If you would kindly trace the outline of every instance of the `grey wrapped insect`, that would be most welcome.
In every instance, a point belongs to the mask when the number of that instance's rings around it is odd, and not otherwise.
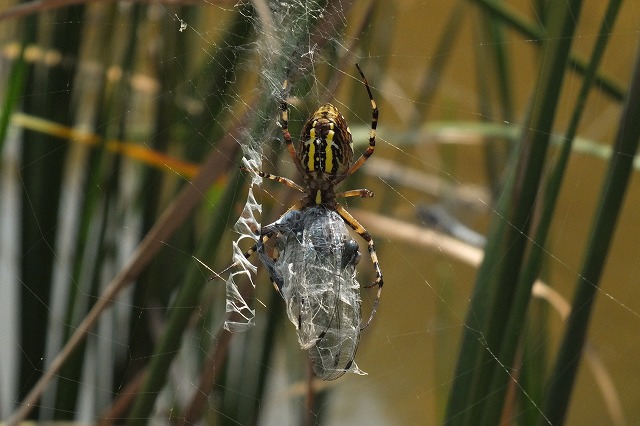
[[[261,259],[268,269],[275,284],[286,302],[287,315],[296,328],[299,342],[302,349],[308,350],[315,374],[324,380],[334,380],[348,372],[364,374],[354,362],[360,336],[361,316],[360,286],[355,278],[355,267],[361,258],[357,243],[352,239],[343,220],[339,214],[322,206],[311,206],[299,211],[293,210],[287,213],[280,219],[264,228],[263,233],[274,233],[276,237],[274,260],[269,256],[261,245],[258,250]]]

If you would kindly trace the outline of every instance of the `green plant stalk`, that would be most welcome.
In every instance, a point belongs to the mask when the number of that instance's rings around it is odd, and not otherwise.
[[[528,20],[512,10],[507,6],[494,0],[472,0],[476,3],[499,17],[507,24],[523,35],[530,38],[535,42],[540,43],[550,36],[541,27],[531,24]],[[595,78],[596,84],[604,93],[616,100],[620,101],[624,98],[625,92],[620,86],[607,76],[596,74]],[[584,74],[587,68],[584,60],[576,56],[569,56],[568,65],[577,72]]]
[[[279,293],[270,289],[270,296],[268,304],[269,310],[268,321],[264,331],[260,337],[260,345],[261,349],[259,365],[260,367],[255,382],[255,388],[252,395],[245,395],[244,402],[241,407],[248,416],[244,417],[250,419],[249,424],[258,424],[260,419],[261,407],[263,403],[264,391],[266,387],[268,375],[273,371],[269,368],[274,351],[277,327],[283,317],[284,309],[285,305]]]
[[[508,44],[504,36],[504,23],[494,15],[488,14],[489,18],[487,23],[489,28],[494,55],[495,67],[499,92],[499,96],[501,108],[502,118],[508,122],[513,122],[513,104],[511,96],[512,91],[510,81],[510,76],[508,64],[506,47]]]
[[[530,115],[521,139],[518,164],[513,178],[510,199],[505,210],[498,210],[495,221],[505,223],[496,227],[505,227],[500,239],[489,244],[485,253],[485,258],[479,270],[471,303],[465,322],[468,326],[464,333],[455,375],[456,379],[451,393],[445,421],[457,424],[475,424],[481,416],[491,377],[495,368],[505,368],[493,358],[500,347],[515,291],[513,280],[520,274],[530,223],[530,213],[533,209],[549,142],[549,138],[554,118],[576,21],[580,8],[581,0],[573,0],[568,4],[557,2],[552,5],[550,33],[545,45],[544,60],[535,92],[543,95],[534,97]]]
[[[443,72],[451,56],[452,47],[461,32],[464,15],[466,11],[466,1],[458,1],[454,6],[436,46],[434,53],[429,56],[428,69],[425,73],[418,87],[418,93],[416,97],[415,105],[419,106],[423,105],[423,110],[416,109],[409,122],[408,129],[419,128],[421,123],[425,122],[429,107],[432,103],[434,95],[439,87]],[[422,141],[419,136],[415,134],[416,140]]]
[[[498,86],[498,96],[500,103],[500,120],[504,122],[512,122],[512,102],[509,88],[510,81],[503,27],[500,19],[496,16],[485,11],[485,13],[480,13],[482,27],[479,36],[485,46],[491,47],[492,55],[486,55],[488,60],[485,60],[485,50],[476,50],[476,62],[479,68],[476,74],[479,97],[479,109],[482,121],[488,121],[493,120],[493,114],[491,110],[491,98],[490,94],[494,86],[492,79],[494,75]],[[493,200],[497,200],[501,191],[502,172],[505,168],[505,163],[512,146],[503,142],[497,138],[486,138],[483,145],[486,172]]]
[[[495,358],[503,341],[507,322],[512,310],[516,289],[514,282],[521,273],[525,251],[529,241],[527,237],[535,204],[552,128],[575,27],[580,14],[581,0],[573,0],[567,3],[555,3],[550,6],[549,38],[546,43],[543,54],[545,58],[535,92],[535,98],[528,123],[522,137],[520,156],[516,173],[512,202],[506,216],[509,224],[502,249],[504,255],[500,267],[497,271],[498,279],[493,295],[493,303],[483,336],[487,347],[479,352],[475,367],[477,372],[472,389],[470,404],[474,404],[467,419],[475,424],[486,410],[491,379],[495,371],[506,369],[505,360]]]
[[[147,424],[155,401],[164,384],[174,357],[179,351],[184,331],[199,302],[201,291],[208,281],[204,279],[199,268],[195,266],[189,269],[184,283],[179,289],[174,302],[169,310],[170,314],[164,331],[154,350],[145,377],[144,383],[136,400],[129,416],[129,424]],[[212,226],[205,239],[196,252],[196,258],[210,258],[212,253],[216,251],[227,225],[226,220],[235,205],[234,200],[238,200],[237,191],[242,182],[242,177],[238,169],[217,204],[220,208],[215,210],[215,216]]]
[[[184,273],[170,273],[186,270],[192,260],[181,256],[176,257],[174,250],[192,252],[195,245],[193,241],[193,220],[188,225],[179,227],[171,236],[171,250],[160,250],[143,270],[132,285],[131,305],[129,320],[128,347],[127,356],[114,365],[114,377],[130,377],[132,370],[143,369],[142,363],[134,360],[147,359],[152,355],[156,338],[152,329],[153,325],[152,315],[146,307],[155,304],[170,306],[171,297],[184,277]],[[169,199],[175,196],[181,182],[155,168],[146,167],[141,170],[139,190],[145,193],[136,203],[141,219],[140,232],[145,235],[155,226]],[[197,142],[203,145],[195,130],[181,134],[173,128],[167,132],[166,123],[179,121],[185,112],[180,109],[173,96],[160,96],[157,101],[155,113],[149,119],[152,123],[153,129],[145,138],[151,147],[161,152],[172,152],[171,141],[184,146]],[[169,93],[180,85],[180,81],[185,78],[184,69],[169,65],[159,80],[160,93]],[[164,52],[185,51],[175,46],[177,39],[186,38],[184,33],[175,38],[175,28],[172,32],[166,27],[176,24],[170,19],[163,19],[157,23],[166,34],[163,38],[166,44],[163,48]],[[160,69],[159,58],[155,56],[151,66],[156,69]],[[192,55],[184,55],[184,68],[189,69],[189,61]],[[178,10],[178,16],[184,16],[184,10]],[[173,184],[172,191],[165,189]],[[186,156],[183,150],[180,157]]]
[[[36,37],[36,28],[37,30],[36,18],[32,16],[25,19],[25,28],[19,53],[11,68],[10,74],[7,83],[7,89],[0,113],[0,153],[2,152],[11,116],[25,88],[26,77],[29,71],[29,67],[24,56],[26,49],[29,44],[33,43]]]
[[[423,125],[421,129],[415,129],[404,131],[393,131],[394,142],[403,148],[410,146],[417,140],[431,139],[438,143],[442,140],[446,143],[456,143],[457,139],[472,138],[478,144],[481,138],[492,137],[506,138],[511,143],[516,144],[521,134],[522,128],[519,126],[493,122],[455,122],[443,121],[441,122],[433,122]],[[612,151],[611,147],[587,138],[575,136],[572,149],[574,153],[607,160],[611,157]],[[369,126],[351,126],[355,146],[359,146],[369,131]],[[561,147],[564,142],[564,135],[553,133],[550,142],[554,146]],[[383,126],[379,126],[381,135],[388,135],[389,129]],[[635,170],[640,170],[640,158],[636,158],[633,166]]]
[[[495,73],[490,64],[490,55],[487,55],[485,49],[474,49],[474,63],[476,67],[475,76],[478,98],[478,102],[477,111],[479,112],[481,121],[486,122],[493,120],[494,116],[492,105],[493,101],[491,94],[495,85],[491,78]],[[501,172],[506,166],[499,155],[498,146],[496,138],[484,138],[482,143],[484,166],[488,184],[491,196],[491,200],[497,200],[500,196],[501,176]],[[480,22],[475,31],[477,40],[484,46],[491,46],[496,45],[491,42],[489,31],[485,28],[491,25],[486,22],[492,16],[486,13],[480,13]]]
[[[497,358],[510,367],[519,345],[521,335],[526,326],[525,320],[531,296],[531,288],[538,275],[542,261],[543,249],[553,217],[557,200],[569,158],[572,151],[572,145],[594,78],[595,73],[606,48],[610,33],[608,29],[612,28],[622,0],[611,0],[601,26],[598,38],[577,99],[575,109],[561,148],[560,155],[549,180],[543,195],[543,208],[529,252],[525,267],[518,281],[516,293],[502,344]],[[491,381],[488,397],[481,424],[490,425],[498,424],[507,388],[507,383],[510,378],[503,369],[495,369]]]
[[[527,336],[520,339],[520,343],[516,351],[516,358],[522,359],[521,367],[517,373],[519,386],[510,386],[513,391],[511,401],[507,400],[503,413],[508,410],[517,415],[517,419],[504,416],[505,421],[529,426],[537,423],[541,403],[544,393],[545,377],[543,373],[547,371],[548,359],[547,355],[550,338],[548,320],[551,309],[545,301],[539,300],[529,308],[522,332]],[[527,395],[519,393],[520,389],[526,389]]]
[[[599,283],[631,174],[633,160],[640,141],[640,46],[639,46],[629,91],[622,115],[614,149],[604,181],[600,199],[580,274],[576,284],[576,290],[566,328],[552,374],[548,382],[548,389],[544,406],[544,416],[539,423],[561,424],[565,418],[583,349],[588,326]]]
[[[23,150],[21,171],[23,180],[22,209],[22,238],[21,277],[23,281],[20,309],[25,315],[21,322],[21,349],[19,399],[23,398],[42,374],[42,368],[34,369],[34,360],[44,360],[48,331],[49,310],[43,308],[51,304],[54,265],[59,261],[53,250],[59,237],[59,206],[61,194],[61,184],[67,149],[67,141],[60,138],[26,130],[23,137]],[[72,92],[76,63],[52,67],[42,64],[35,65],[36,71],[29,75],[24,95],[25,99],[24,108],[26,113],[69,125],[73,112]],[[59,50],[66,57],[77,57],[79,46],[78,40],[82,26],[79,16],[83,6],[75,6],[54,12],[51,22],[74,22],[64,28],[56,25],[48,39],[43,36],[38,42],[48,47]],[[31,415],[35,419],[39,414],[35,410]]]
[[[114,192],[119,189],[116,181],[120,171],[118,158],[110,164],[106,149],[106,142],[113,126],[103,126],[100,135],[100,142],[92,154],[90,160],[89,174],[85,186],[85,195],[80,208],[81,212],[74,252],[76,253],[66,310],[65,323],[73,326],[64,328],[64,343],[68,341],[75,328],[83,319],[99,295],[99,278],[105,257],[105,241],[110,199],[116,198]],[[59,381],[56,391],[56,408],[55,419],[60,420],[72,420],[75,412],[84,364],[85,352],[84,342],[74,353],[61,369],[59,374],[64,380]],[[110,92],[110,105],[98,117],[121,117],[116,123],[117,127],[114,131],[117,139],[124,140],[125,117],[116,112],[127,108],[122,106],[129,102],[130,95],[126,78],[116,84],[117,89]],[[141,5],[133,5],[128,30],[128,40],[136,40],[135,34],[140,14]],[[129,70],[134,60],[136,43],[128,43],[121,67]],[[93,240],[97,237],[91,234],[91,224],[99,217],[100,227],[97,245]],[[87,252],[87,247],[95,245],[97,252]],[[84,268],[92,267],[91,273],[83,273]],[[83,280],[83,275],[89,278]],[[97,213],[99,206],[102,210]]]
[[[489,306],[488,301],[492,284],[489,279],[480,279],[480,277],[491,277],[493,270],[500,260],[502,252],[498,250],[506,232],[507,222],[499,220],[493,220],[490,225],[483,261],[479,268],[472,296],[472,301],[465,320],[466,327],[463,334],[454,374],[455,379],[449,394],[444,423],[450,425],[457,425],[464,424],[464,416],[469,405],[470,389],[473,379],[475,361],[478,348],[474,346],[482,344],[481,320],[488,315]],[[498,199],[496,212],[505,212],[511,202],[511,194],[514,183],[514,173],[506,180],[503,196]],[[513,165],[515,160],[508,162]]]
[[[102,261],[106,255],[106,246],[103,244],[107,230],[107,221],[112,199],[118,183],[110,182],[100,187],[104,190],[104,200],[102,200],[102,211],[100,215],[100,228],[97,237],[91,234],[91,238],[96,238],[99,242],[96,246],[96,253],[93,253],[94,262],[87,262],[92,268],[86,287],[81,290],[84,298],[80,296],[78,286],[73,286],[72,296],[68,300],[66,324],[73,324],[74,328],[81,322],[82,318],[93,305],[93,301],[99,294],[100,277],[99,273],[103,265]],[[55,409],[54,418],[58,420],[73,420],[76,416],[76,408],[85,360],[86,339],[84,340],[70,356],[64,366],[60,369],[59,378],[56,389]],[[70,336],[68,330],[73,328],[66,326],[64,340],[65,344]],[[93,210],[97,205],[84,203],[84,207]],[[116,171],[111,180],[116,180],[118,175]],[[80,265],[80,259],[75,264]],[[80,282],[73,279],[73,283]],[[87,301],[83,299],[90,296]]]

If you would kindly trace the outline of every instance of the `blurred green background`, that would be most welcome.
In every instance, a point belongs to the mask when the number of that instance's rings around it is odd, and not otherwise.
[[[634,158],[640,134],[640,75],[637,69],[640,9],[638,1],[331,1],[249,1],[13,2],[0,0],[0,263],[0,418],[48,421],[207,424],[636,424],[640,418],[640,384],[635,373],[640,346],[640,301],[635,290],[640,268],[640,183]],[[363,334],[355,362],[368,376],[349,374],[332,383],[309,379],[307,354],[298,348],[294,328],[260,264],[254,298],[248,281],[239,281],[256,311],[255,327],[245,333],[225,333],[225,284],[203,266],[221,272],[232,262],[233,227],[246,201],[250,178],[242,167],[242,149],[261,149],[262,170],[300,180],[282,144],[277,108],[284,79],[290,80],[291,133],[296,139],[304,122],[320,103],[331,102],[341,110],[353,131],[356,156],[366,148],[371,116],[369,100],[354,65],[357,61],[367,77],[380,110],[376,152],[342,188],[370,188],[375,198],[344,202],[352,214],[372,233],[386,281],[378,314]],[[262,223],[270,223],[297,200],[298,194],[271,181],[253,189],[263,206]],[[364,255],[358,274],[361,285],[375,277],[362,241],[356,238]],[[363,316],[368,316],[376,291],[363,289]]]

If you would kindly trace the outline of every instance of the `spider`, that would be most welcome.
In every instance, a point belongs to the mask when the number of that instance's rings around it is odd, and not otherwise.
[[[289,106],[284,95],[280,103],[280,112],[279,119],[285,143],[290,156],[304,180],[304,187],[288,178],[274,175],[260,171],[256,173],[261,177],[276,181],[304,193],[304,197],[288,209],[281,217],[294,210],[302,211],[314,206],[321,206],[338,214],[342,220],[366,241],[376,277],[374,282],[364,287],[369,288],[374,287],[378,288],[370,316],[361,329],[366,328],[371,322],[377,311],[383,284],[383,275],[380,268],[373,240],[369,232],[335,199],[359,196],[364,197],[373,197],[373,192],[367,189],[359,189],[336,192],[337,186],[346,178],[358,170],[374,152],[375,148],[377,121],[379,112],[367,79],[357,63],[357,69],[367,90],[372,109],[372,117],[369,141],[369,145],[364,153],[354,162],[353,142],[351,132],[345,119],[335,106],[328,104],[321,105],[304,125],[300,139],[295,147],[288,129]],[[277,232],[272,226],[266,226],[260,236],[260,242],[244,254],[248,257]],[[286,93],[288,83],[286,80],[282,91]]]

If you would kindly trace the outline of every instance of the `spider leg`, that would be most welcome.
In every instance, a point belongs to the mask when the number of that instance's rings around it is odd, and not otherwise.
[[[367,189],[353,189],[355,190],[350,190],[342,192],[335,194],[336,198],[340,197],[341,198],[354,197],[369,198],[374,196],[373,192]]]
[[[274,222],[270,224],[263,227],[259,237],[259,241],[242,255],[247,259],[253,254],[257,251],[275,234],[279,232],[277,225],[279,220],[281,219],[291,211],[300,210],[304,204],[304,198],[293,205]]]
[[[265,242],[269,240],[275,233],[276,235],[276,230],[269,230],[263,233],[259,237],[259,241],[256,243],[245,252],[243,254],[244,259],[249,259],[254,253],[258,251],[263,247]],[[233,268],[240,264],[240,261],[234,262],[219,273],[213,273],[216,274],[212,276],[206,281],[209,282],[217,278],[223,279],[222,275]]]
[[[246,259],[250,258],[254,253],[258,252],[262,262],[269,271],[270,278],[275,290],[282,296],[282,283],[275,279],[276,274],[274,272],[273,265],[276,260],[272,258],[265,253],[263,255],[264,244],[277,233],[277,229],[269,229],[260,235],[259,241],[243,254]],[[238,264],[236,262],[224,270],[223,273]],[[268,258],[268,261],[264,260]]]
[[[304,198],[292,206],[274,222],[262,228],[262,229],[257,242],[245,252],[242,254],[247,260],[255,253],[263,249],[265,243],[271,238],[279,232],[277,225],[278,221],[288,213],[294,210],[300,210],[304,204]],[[226,268],[219,274],[216,274],[218,277],[232,268],[238,265],[239,262],[235,262]],[[208,281],[212,280],[217,277],[211,277]],[[279,290],[276,285],[276,289]]]
[[[280,225],[281,227],[280,220],[292,211],[300,210],[304,204],[304,198],[293,205],[274,222],[262,228],[262,232],[261,241],[252,247],[259,255],[263,264],[269,271],[270,278],[275,290],[284,298],[282,290],[284,283],[281,276],[275,270],[274,265],[277,260],[277,255],[274,257],[269,256],[264,250],[264,243],[272,236],[281,232]]]
[[[248,259],[256,252],[262,249],[264,245],[272,236],[276,234],[277,231],[274,229],[272,229],[262,233],[259,237],[259,241],[250,248],[242,254],[244,258]],[[230,266],[236,265],[235,264]]]
[[[256,172],[260,177],[272,180],[283,184],[289,187],[297,190],[304,193],[305,192],[304,188],[290,179],[283,177],[267,173],[260,171]]]
[[[288,81],[285,80],[282,91],[282,99],[280,102],[280,123],[285,143],[290,156],[300,174],[304,177],[305,171],[298,157],[288,129],[289,111],[288,101],[286,100],[287,96]]]
[[[336,208],[337,213],[341,216],[344,221],[367,242],[370,255],[376,274],[376,280],[365,288],[377,286],[378,288],[377,294],[373,304],[371,313],[366,323],[361,328],[361,330],[365,329],[371,322],[377,311],[381,295],[383,284],[383,276],[379,264],[373,240],[370,234],[366,230],[345,208],[338,204],[337,203]]]
[[[275,290],[284,298],[284,295],[281,289],[285,286],[281,276],[277,272],[274,266],[278,259],[277,255],[273,257],[264,253],[264,254],[259,250],[258,250],[261,260],[263,264],[269,270],[270,280]]]
[[[379,112],[368,82],[358,64],[355,64],[363,80],[370,99],[372,110],[372,118],[369,141],[369,145],[364,153],[352,165],[346,173],[338,179],[336,183],[342,180],[356,171],[363,165],[374,152],[376,139],[376,132]]]

